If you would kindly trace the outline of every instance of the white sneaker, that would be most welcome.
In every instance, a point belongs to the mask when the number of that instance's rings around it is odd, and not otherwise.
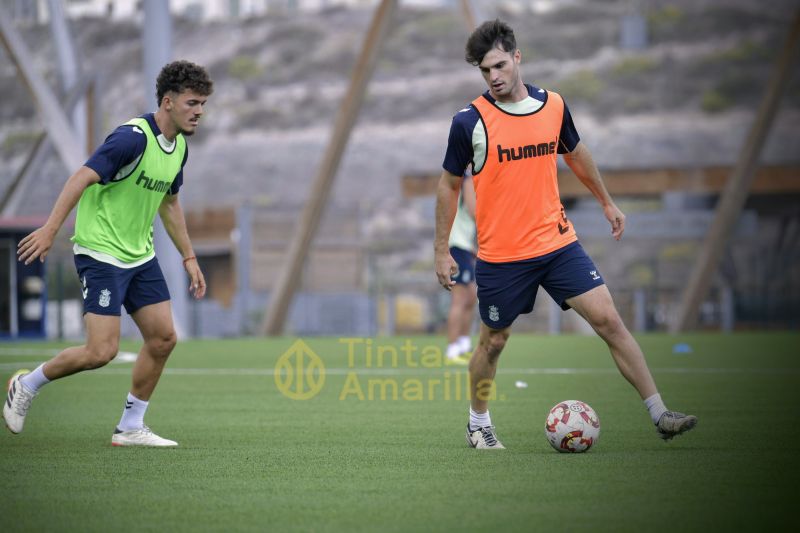
[[[128,431],[122,431],[116,428],[112,437],[112,446],[131,446],[154,447],[174,447],[179,446],[177,442],[163,438],[153,433],[149,427],[143,426],[142,428]]]
[[[472,344],[470,336],[463,336],[458,339],[459,347],[462,356],[470,356],[473,350]]]
[[[9,379],[7,399],[3,407],[3,416],[7,427],[12,433],[17,434],[23,430],[24,422],[32,401],[36,394],[32,392],[20,382],[21,377],[29,373],[28,371],[22,370],[16,373]]]
[[[494,426],[488,426],[472,430],[467,423],[466,437],[467,441],[470,446],[477,449],[505,449],[501,442],[497,439]]]
[[[456,342],[449,344],[446,350],[446,356],[448,359],[457,358],[461,356],[460,344],[456,340]]]

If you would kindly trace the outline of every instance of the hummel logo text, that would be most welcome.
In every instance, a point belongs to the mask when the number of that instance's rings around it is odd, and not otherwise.
[[[507,158],[507,161],[513,161],[555,154],[556,152],[556,141],[551,141],[537,144],[533,144],[522,146],[515,148],[504,148],[498,143],[497,150],[499,163],[504,163],[504,154]]]

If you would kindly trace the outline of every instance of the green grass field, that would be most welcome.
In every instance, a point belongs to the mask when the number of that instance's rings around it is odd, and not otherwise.
[[[469,450],[463,437],[467,415],[462,368],[436,366],[435,350],[444,346],[441,336],[369,340],[372,358],[367,369],[367,342],[353,343],[354,360],[348,360],[348,345],[336,339],[303,339],[326,367],[318,395],[306,400],[290,399],[277,387],[274,370],[283,353],[281,384],[288,394],[311,394],[314,380],[298,380],[297,360],[309,368],[311,355],[299,359],[291,351],[295,338],[180,342],[151,402],[146,421],[158,434],[181,442],[177,450],[113,448],[109,442],[128,390],[131,363],[115,362],[101,370],[80,374],[47,386],[33,404],[22,435],[0,434],[0,531],[535,531],[722,531],[762,531],[793,524],[797,488],[799,428],[800,334],[744,333],[732,335],[640,336],[662,395],[670,407],[699,415],[699,426],[692,432],[667,443],[660,441],[638,396],[616,371],[603,343],[596,337],[513,336],[500,362],[492,417],[507,451]],[[599,443],[585,455],[557,454],[546,441],[542,430],[548,408],[563,399],[582,399],[593,406],[603,422]],[[8,377],[18,366],[34,367],[58,347],[50,343],[0,344],[0,374]],[[408,340],[415,346],[410,363],[401,349],[395,365],[389,354]],[[692,354],[673,354],[674,343],[688,342]],[[123,350],[136,351],[136,343],[124,343]],[[383,366],[378,366],[377,351],[384,352]]]

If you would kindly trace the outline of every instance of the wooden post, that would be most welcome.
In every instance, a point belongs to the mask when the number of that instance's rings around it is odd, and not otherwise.
[[[327,148],[312,186],[310,197],[303,210],[300,221],[291,239],[284,263],[272,291],[262,330],[266,335],[280,335],[283,331],[291,300],[300,283],[303,265],[323,214],[343,154],[362,103],[364,95],[373,72],[398,0],[382,0],[376,11],[351,78],[350,85],[338,112]]]
[[[86,118],[85,116],[86,126],[85,134],[86,132],[85,145],[90,154],[96,149],[95,140],[98,134],[95,128],[98,122],[97,117],[97,111],[96,107],[99,100],[96,91],[96,79],[91,79],[88,84],[85,102]]]
[[[84,162],[85,153],[76,141],[69,121],[53,93],[47,85],[44,79],[33,69],[34,61],[24,42],[14,27],[4,8],[0,5],[0,40],[32,96],[38,110],[42,122],[56,149],[57,153],[69,172],[75,172]]]
[[[29,188],[34,187],[35,176],[39,170],[42,163],[51,153],[53,144],[46,131],[39,135],[20,169],[0,197],[0,216],[5,217],[18,216],[22,200]],[[73,86],[67,95],[63,103],[65,113],[72,113],[76,104],[84,95],[89,85],[89,77],[84,77]]]
[[[729,240],[755,177],[758,158],[778,107],[779,102],[793,69],[800,29],[800,9],[794,15],[788,38],[779,57],[768,84],[766,94],[758,110],[755,121],[749,133],[732,174],[719,200],[714,220],[710,228],[683,295],[676,321],[670,328],[672,332],[680,332],[695,326],[699,306],[709,289],[715,272],[726,245]]]
[[[472,32],[477,26],[476,16],[471,0],[461,0],[461,9],[464,17],[468,32]]]

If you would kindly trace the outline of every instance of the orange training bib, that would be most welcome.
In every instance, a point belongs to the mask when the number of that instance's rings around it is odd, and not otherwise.
[[[476,219],[478,239],[478,258],[488,262],[508,262],[533,258],[547,254],[578,240],[572,225],[567,219],[559,196],[557,178],[557,150],[564,109],[564,102],[557,93],[549,92],[546,101],[536,112],[526,115],[514,115],[506,112],[482,95],[472,102],[479,113],[486,132],[486,161],[482,169],[473,178],[476,195]]]

